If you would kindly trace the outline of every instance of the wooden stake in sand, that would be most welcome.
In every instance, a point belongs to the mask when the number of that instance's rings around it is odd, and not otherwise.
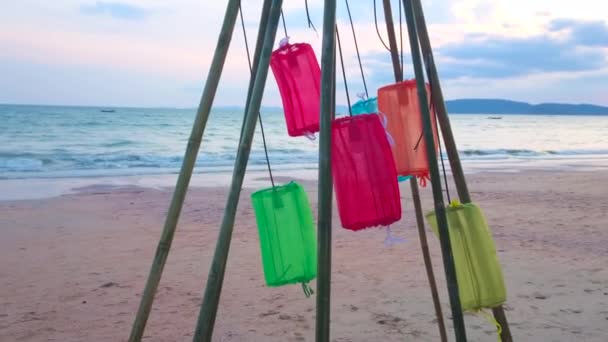
[[[422,7],[420,0],[411,0],[411,5],[414,13],[416,25],[424,62],[426,66],[427,76],[431,81],[431,88],[433,105],[436,111],[451,168],[459,198],[462,203],[470,203],[471,199],[453,135],[450,122],[445,105],[437,70],[434,62],[432,49]],[[502,328],[501,338],[503,342],[511,342],[512,338],[504,310],[502,305],[493,309],[494,316]],[[407,1],[404,1],[404,5],[407,9]]]
[[[202,341],[211,342],[226,266],[238,203],[251,148],[252,141],[260,109],[268,72],[270,59],[279,22],[281,12],[282,0],[272,0],[260,56],[257,69],[255,73],[255,79],[245,118],[242,134],[238,148],[230,190],[210,271],[208,277],[202,305],[200,311],[194,336],[193,341],[197,342]]]
[[[442,342],[447,342],[447,334],[436,283],[429,249],[426,234],[425,226],[420,197],[419,189],[416,178],[414,177],[409,181],[412,194],[412,199],[414,206],[416,220],[426,272],[430,287],[441,339]],[[383,4],[386,24],[395,80],[397,82],[403,81],[403,74],[398,55],[394,25],[392,15],[390,0],[384,0]]]
[[[448,225],[436,152],[434,148],[435,144],[432,129],[431,117],[429,109],[427,105],[419,107],[421,108],[426,146],[428,146],[427,151],[436,218],[438,224],[441,247],[444,264],[453,320],[455,334],[457,342],[466,341],[466,333],[460,301],[456,276],[455,267],[449,235]],[[411,2],[404,0],[404,7],[413,64],[417,88],[419,103],[424,104],[428,103],[424,76],[416,27],[412,9]]]
[[[319,148],[318,193],[318,223],[317,228],[318,264],[316,308],[316,342],[330,342],[330,303],[331,281],[331,255],[332,225],[332,196],[331,155],[331,124],[335,109],[334,99],[335,95],[336,15],[336,0],[325,0],[324,9],[321,67],[321,92],[320,115]]]
[[[143,334],[168,255],[192,174],[203,135],[223,68],[237,17],[240,0],[229,0],[223,23],[203,93],[199,105],[196,116],[186,150],[183,162],[165,222],[163,230],[156,252],[129,339],[130,342],[140,341]]]

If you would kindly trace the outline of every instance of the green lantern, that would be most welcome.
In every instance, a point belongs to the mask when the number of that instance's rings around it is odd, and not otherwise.
[[[481,210],[476,204],[470,203],[464,205],[455,201],[446,208],[450,238],[454,260],[461,304],[463,311],[477,311],[483,308],[492,308],[500,305],[506,301],[506,290],[502,270],[498,260],[494,242],[489,227]],[[438,236],[438,231],[435,213],[431,212],[426,215],[434,233]]]
[[[305,284],[316,277],[317,269],[316,235],[314,227],[312,211],[306,194],[302,186],[294,181],[287,184],[257,191],[252,194],[252,201],[259,232],[261,251],[265,279],[268,286],[279,286],[287,284],[302,283],[306,294],[310,294],[310,290]]]

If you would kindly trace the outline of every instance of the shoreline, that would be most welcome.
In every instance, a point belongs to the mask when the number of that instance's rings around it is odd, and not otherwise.
[[[69,177],[27,178],[18,178],[0,179],[0,202],[5,201],[39,199],[43,199],[78,193],[81,189],[94,190],[99,190],[115,188],[136,187],[154,189],[170,189],[174,188],[178,176],[177,172],[168,173],[133,175],[110,175],[85,177],[79,176]],[[594,158],[525,159],[503,160],[462,160],[464,170],[467,175],[486,173],[559,172],[587,172],[608,171],[608,158],[598,157]],[[232,172],[224,170],[220,171],[207,171],[203,168],[197,168],[192,176],[190,187],[201,187],[230,186]],[[297,164],[287,168],[273,168],[273,174],[277,177],[310,181],[316,180],[318,171],[316,167],[305,167],[297,168]],[[256,166],[253,170],[248,170],[245,176],[243,188],[262,187],[269,186],[267,171]],[[447,174],[452,173],[446,160],[445,165]]]

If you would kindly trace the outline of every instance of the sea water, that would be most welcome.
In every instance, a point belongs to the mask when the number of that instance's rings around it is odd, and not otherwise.
[[[158,108],[118,108],[0,105],[0,179],[60,178],[175,174],[179,171],[196,112],[194,109]],[[477,115],[457,114],[450,117],[461,158],[466,165],[529,165],[551,161],[551,167],[608,160],[608,116],[526,115]],[[243,110],[238,108],[222,108],[212,110],[205,132],[194,173],[225,173],[230,171],[234,163],[242,124]],[[261,114],[265,130],[269,157],[273,170],[298,170],[315,169],[318,161],[318,141],[302,137],[288,137],[283,114],[278,110],[263,110]],[[266,161],[258,122],[250,157],[248,170],[266,170]]]

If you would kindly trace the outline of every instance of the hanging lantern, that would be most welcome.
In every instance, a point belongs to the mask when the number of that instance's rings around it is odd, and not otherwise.
[[[455,202],[446,208],[449,230],[449,234],[456,271],[460,300],[463,311],[476,311],[483,308],[492,308],[500,305],[506,301],[506,290],[502,272],[491,233],[481,209],[473,203],[463,204]],[[435,214],[431,212],[425,216],[430,224],[434,233],[439,237]]]
[[[420,178],[423,187],[429,178],[429,165],[423,131],[423,122],[417,92],[416,80],[409,80],[383,87],[378,90],[378,111],[387,117],[387,130],[394,139],[395,143],[392,148],[398,175],[403,176],[411,175]],[[438,149],[437,130],[434,111],[431,111],[431,115],[435,147]],[[430,90],[427,84],[427,96],[430,102]]]
[[[385,226],[400,220],[401,216],[401,208],[400,197],[394,163],[386,133],[381,124],[377,114],[362,114],[351,117],[345,117],[332,121],[332,139],[331,162],[337,203],[342,226],[347,229],[356,230],[380,225]]]
[[[282,101],[289,136],[309,136],[319,131],[320,103],[320,68],[312,47],[305,43],[291,44],[287,43],[272,53],[270,63],[274,75],[277,82]]]
[[[378,112],[377,99],[376,97],[372,97],[374,98],[362,99],[358,101],[354,104],[352,105],[351,110],[353,115],[366,114],[374,114]]]
[[[271,287],[295,283],[305,284],[316,277],[317,267],[316,239],[311,208],[306,194],[302,186],[295,182],[291,182],[287,184],[257,191],[251,195],[259,233],[263,266],[266,284]]]

